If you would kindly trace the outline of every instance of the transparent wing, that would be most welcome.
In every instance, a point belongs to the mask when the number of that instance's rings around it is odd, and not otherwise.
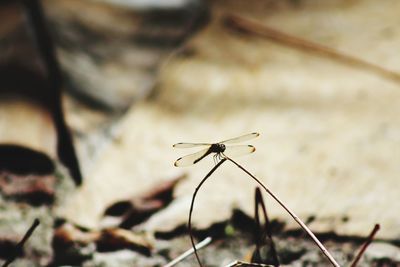
[[[234,146],[226,147],[225,151],[223,152],[226,156],[230,157],[234,157],[248,154],[252,153],[256,150],[254,146],[248,145],[236,145],[238,146]]]
[[[174,164],[176,167],[180,167],[189,166],[195,163],[197,163],[197,161],[206,155],[209,149],[207,148],[192,154],[187,155],[176,160]]]
[[[259,133],[253,132],[255,133],[252,133],[244,135],[234,138],[230,139],[220,142],[221,143],[228,144],[233,143],[237,143],[245,141],[250,140],[259,136]]]
[[[209,146],[212,144],[204,143],[178,143],[173,145],[174,148],[189,148],[201,146]]]

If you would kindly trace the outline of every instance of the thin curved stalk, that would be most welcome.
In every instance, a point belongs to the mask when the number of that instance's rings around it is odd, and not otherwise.
[[[337,267],[341,267],[340,266],[328,251],[318,239],[306,225],[299,219],[297,215],[292,212],[278,197],[265,186],[262,182],[243,167],[235,161],[225,155],[223,155],[226,159],[230,161],[238,167],[252,178],[274,199],[281,205],[298,224],[303,228],[316,244],[325,256],[326,256],[333,266]]]
[[[196,247],[194,241],[192,229],[191,224],[192,214],[194,206],[195,199],[199,189],[204,183],[226,160],[225,158],[224,158],[210,170],[210,171],[201,181],[196,188],[193,194],[190,207],[188,222],[188,229],[192,246],[193,250],[200,267],[204,267],[203,266],[198,255]]]

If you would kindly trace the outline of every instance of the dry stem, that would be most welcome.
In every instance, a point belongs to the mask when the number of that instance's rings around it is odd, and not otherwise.
[[[192,248],[183,253],[173,260],[167,264],[162,267],[170,267],[174,266],[178,263],[183,260],[187,257],[193,253],[194,253],[194,249]],[[212,240],[212,238],[211,237],[207,237],[202,241],[198,243],[194,248],[198,250],[208,245]]]
[[[28,240],[36,228],[40,223],[41,222],[37,219],[35,219],[33,223],[26,233],[25,234],[21,241],[17,244],[13,253],[11,253],[11,254],[7,260],[2,266],[2,267],[6,267],[13,262],[18,255],[19,252],[23,250],[22,249],[27,240]]]
[[[220,166],[226,161],[226,159],[222,159],[218,164],[214,166],[211,170],[202,180],[196,188],[194,193],[193,194],[190,207],[188,223],[188,229],[193,250],[200,267],[204,267],[203,266],[198,255],[196,247],[194,242],[192,229],[191,225],[191,221],[194,204],[196,196],[198,192],[198,191],[202,185],[217,169]]]
[[[331,255],[328,251],[318,239],[312,232],[287,206],[272,192],[257,178],[239,164],[230,158],[225,155],[224,156],[225,158],[233,163],[252,178],[273,198],[282,206],[299,225],[303,228],[316,244],[331,263],[332,265],[336,267],[340,267],[340,266]]]

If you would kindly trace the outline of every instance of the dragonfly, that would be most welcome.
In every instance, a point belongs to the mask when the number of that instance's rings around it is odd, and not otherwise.
[[[176,167],[180,167],[189,166],[197,163],[209,155],[214,153],[214,163],[221,159],[227,156],[231,157],[243,155],[252,153],[256,150],[254,146],[250,145],[235,145],[229,146],[230,144],[234,144],[250,140],[259,136],[259,133],[253,132],[254,133],[246,134],[241,136],[226,140],[216,143],[178,143],[173,145],[174,148],[183,148],[204,147],[203,149],[195,153],[184,156],[176,160],[174,164]]]

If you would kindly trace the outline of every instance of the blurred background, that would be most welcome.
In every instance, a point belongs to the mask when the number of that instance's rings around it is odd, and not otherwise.
[[[256,146],[256,153],[235,159],[264,182],[277,195],[329,245],[340,264],[347,264],[376,222],[382,226],[359,266],[397,266],[400,262],[399,174],[400,170],[400,62],[396,56],[400,45],[400,3],[396,1],[344,0],[315,1],[311,0],[209,0],[57,0],[0,1],[0,251],[10,251],[27,230],[35,217],[42,222],[14,266],[162,266],[190,247],[186,225],[192,194],[200,181],[215,164],[211,156],[190,167],[178,168],[173,165],[177,158],[198,151],[194,149],[173,149],[172,144],[180,142],[212,143],[253,132],[261,133],[259,137],[246,143]],[[224,266],[230,261],[242,259],[254,249],[251,234],[254,229],[254,182],[235,166],[228,162],[221,166],[199,192],[196,200],[193,221],[198,240],[211,235],[217,240],[201,254],[208,266]],[[265,194],[269,216],[273,223],[282,264],[297,266],[330,266],[284,210]],[[180,266],[197,266],[193,257],[182,262]],[[0,258],[7,259],[9,252],[0,252]]]

